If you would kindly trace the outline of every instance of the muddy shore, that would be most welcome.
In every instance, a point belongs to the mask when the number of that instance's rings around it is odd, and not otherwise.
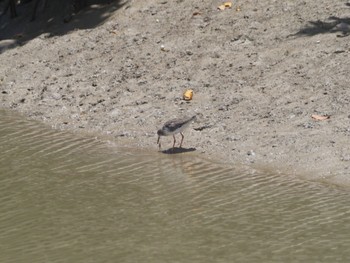
[[[141,1],[134,0],[103,5],[92,5],[74,16],[69,23],[64,23],[58,18],[47,24],[50,13],[39,15],[36,21],[23,25],[23,21],[31,15],[23,12],[21,18],[13,19],[2,17],[0,36],[0,107],[17,111],[28,117],[45,122],[55,128],[90,134],[112,141],[121,146],[136,147],[154,151],[158,151],[156,131],[168,119],[197,113],[198,119],[185,133],[184,148],[195,148],[197,153],[222,162],[272,168],[316,180],[350,185],[350,105],[350,44],[349,40],[350,6],[347,1],[325,1],[309,2],[298,0],[286,3],[278,1],[234,1],[232,7],[225,10],[217,10],[220,1],[165,1],[161,0]],[[181,97],[186,89],[194,89],[193,99],[187,103]],[[172,138],[162,138],[163,148],[172,147]],[[315,120],[311,115],[330,116],[325,120]]]

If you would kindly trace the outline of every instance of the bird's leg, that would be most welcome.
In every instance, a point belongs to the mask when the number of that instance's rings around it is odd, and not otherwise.
[[[173,135],[174,140],[173,145],[173,149],[174,149],[176,141],[175,135]]]
[[[180,149],[182,146],[183,140],[184,138],[184,136],[181,131],[180,133],[182,137],[180,144]]]
[[[159,151],[161,149],[160,136],[158,136],[157,144],[159,145]]]

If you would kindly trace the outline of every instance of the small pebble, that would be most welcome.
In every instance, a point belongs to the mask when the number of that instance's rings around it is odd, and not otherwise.
[[[252,150],[251,150],[247,152],[247,155],[250,156],[255,156],[256,155],[254,151]]]

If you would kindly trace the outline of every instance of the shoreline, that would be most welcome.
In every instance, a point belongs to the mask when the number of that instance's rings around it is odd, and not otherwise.
[[[156,132],[167,120],[185,115],[198,114],[198,119],[185,133],[184,147],[194,147],[201,155],[228,163],[267,167],[291,173],[308,179],[345,185],[350,185],[349,105],[350,47],[348,43],[349,36],[333,31],[333,22],[329,20],[329,13],[336,13],[339,18],[345,17],[346,11],[341,1],[330,7],[326,1],[311,3],[296,1],[292,4],[283,3],[271,5],[262,1],[257,9],[252,1],[241,3],[241,8],[219,11],[209,1],[200,7],[191,2],[171,3],[164,4],[154,0],[146,3],[131,1],[125,6],[114,11],[103,23],[87,29],[78,29],[59,35],[44,33],[18,45],[5,39],[12,45],[0,54],[2,65],[0,72],[0,94],[1,108],[16,111],[30,118],[44,122],[56,129],[69,130],[77,133],[98,134],[112,138],[115,143],[122,146],[128,145],[157,151]],[[77,14],[69,25],[56,25],[55,29],[74,25],[88,19],[90,9]],[[330,24],[323,33],[308,27],[310,22],[320,20]],[[182,93],[187,89],[194,89],[193,101],[187,102],[182,100]],[[313,114],[331,116],[326,120],[318,121],[311,118]],[[172,140],[164,137],[163,147],[170,145]],[[44,19],[31,26],[42,26]],[[192,15],[199,7],[200,14]]]

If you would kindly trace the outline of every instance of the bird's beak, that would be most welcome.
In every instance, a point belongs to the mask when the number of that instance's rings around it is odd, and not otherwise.
[[[158,136],[157,144],[159,145],[159,151],[161,149],[160,138],[160,136]]]

